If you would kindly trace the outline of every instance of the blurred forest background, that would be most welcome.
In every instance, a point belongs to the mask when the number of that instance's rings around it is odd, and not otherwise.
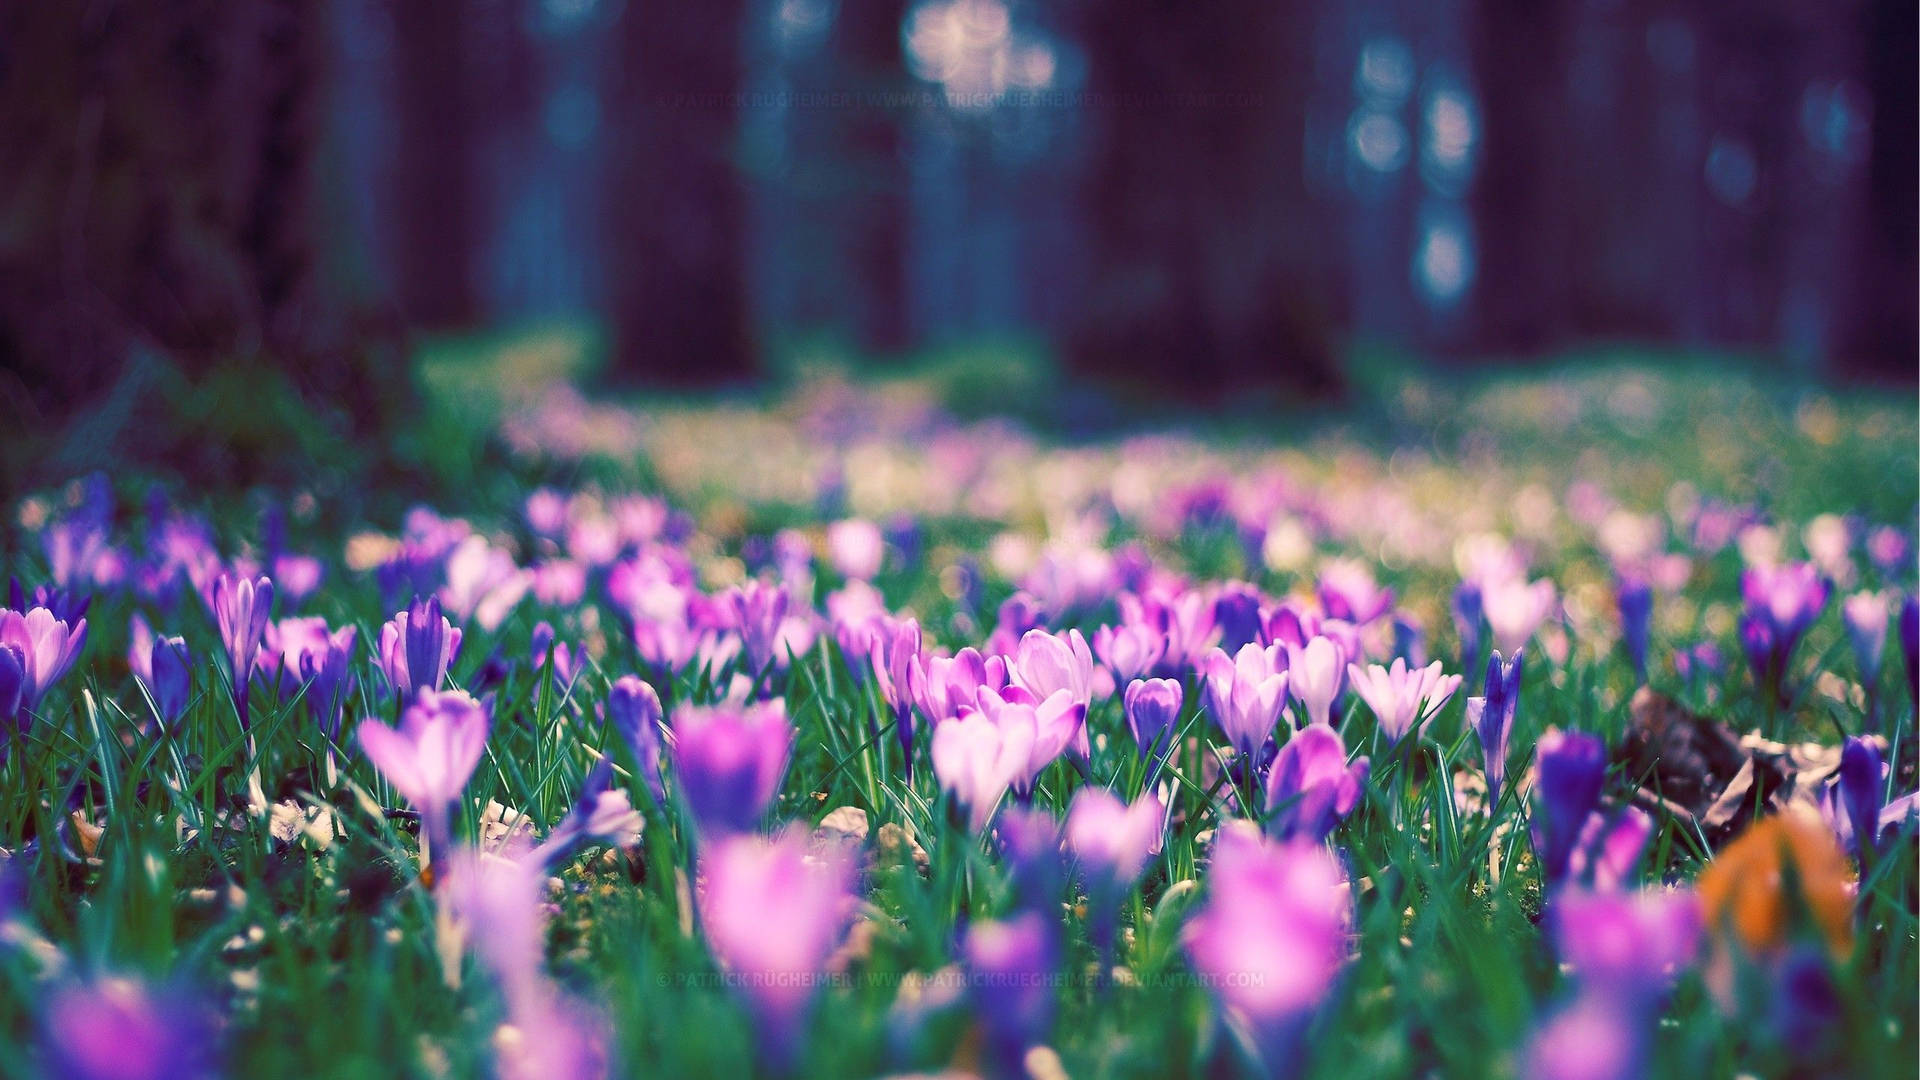
[[[1070,370],[1204,401],[1273,383],[1296,395],[1338,394],[1354,343],[1382,342],[1443,365],[1532,357],[1601,340],[1744,353],[1810,376],[1913,380],[1916,370],[1916,20],[1913,0],[1363,0],[1359,2],[1007,0],[257,0],[74,1],[0,7],[0,413],[17,430],[97,411],[136,417],[165,393],[155,369],[247,387],[266,368],[299,400],[325,402],[357,427],[392,413],[391,379],[422,335],[562,321],[604,327],[610,377],[633,385],[741,385],[795,341],[826,340],[876,364],[974,341],[1036,341]]]

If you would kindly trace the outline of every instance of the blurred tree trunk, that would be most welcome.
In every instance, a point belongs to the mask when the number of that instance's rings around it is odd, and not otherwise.
[[[1860,217],[1861,240],[1856,271],[1848,282],[1855,294],[1849,334],[1841,344],[1848,367],[1864,374],[1913,381],[1920,366],[1920,276],[1916,272],[1916,257],[1920,250],[1920,100],[1914,92],[1914,74],[1919,63],[1920,18],[1913,0],[1875,0],[1867,5],[1865,32],[1865,82],[1872,109],[1864,212]]]
[[[845,237],[858,299],[857,317],[861,347],[870,353],[894,354],[906,347],[908,310],[906,256],[907,182],[902,157],[904,107],[892,99],[908,89],[900,32],[906,12],[905,0],[842,0],[835,26],[836,43],[849,88],[864,101],[848,113],[845,135],[849,166],[860,180],[854,187]]]
[[[745,0],[717,0],[699,4],[630,5],[619,21],[608,115],[609,295],[612,303],[614,375],[625,379],[680,384],[719,384],[751,377],[755,367],[746,290],[744,190],[734,158],[739,94],[743,86],[742,36]]]
[[[1257,384],[1283,385],[1305,393],[1332,393],[1341,382],[1332,339],[1327,262],[1334,214],[1311,200],[1302,169],[1311,44],[1318,7],[1252,0],[1200,5],[1160,0],[1117,0],[1081,6],[1079,36],[1087,51],[1091,159],[1082,195],[1090,231],[1087,312],[1068,345],[1073,367],[1192,397],[1220,397]]]
[[[1570,145],[1580,134],[1572,131],[1568,113],[1569,5],[1562,0],[1479,0],[1472,44],[1484,133],[1472,200],[1479,248],[1473,338],[1482,353],[1525,353],[1556,346],[1569,328],[1572,314],[1571,261],[1582,255],[1574,248]]]
[[[474,251],[478,217],[472,81],[485,76],[470,61],[464,3],[459,0],[395,0],[392,5],[397,140],[394,164],[396,233],[394,249],[396,301],[411,324],[434,329],[471,324],[478,314]]]

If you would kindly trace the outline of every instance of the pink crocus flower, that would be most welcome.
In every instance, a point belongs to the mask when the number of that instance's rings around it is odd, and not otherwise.
[[[1376,714],[1379,730],[1389,743],[1395,743],[1422,728],[1446,703],[1462,684],[1462,675],[1444,675],[1441,661],[1436,661],[1423,668],[1410,670],[1404,658],[1396,658],[1390,667],[1372,663],[1363,669],[1353,663],[1346,666],[1350,684]]]
[[[1195,971],[1206,980],[1222,1007],[1235,1018],[1269,1073],[1285,1071],[1309,1019],[1331,990],[1345,962],[1351,911],[1350,887],[1337,859],[1321,845],[1303,840],[1283,843],[1267,840],[1249,823],[1235,823],[1220,829],[1207,880],[1207,900],[1182,933],[1186,951]]]
[[[1225,737],[1242,759],[1257,764],[1273,734],[1286,703],[1290,678],[1280,646],[1261,647],[1249,642],[1230,658],[1222,649],[1213,648],[1201,665],[1208,706]]]
[[[869,581],[879,574],[885,555],[885,541],[881,528],[872,522],[860,519],[849,519],[832,523],[827,530],[827,547],[836,571],[847,579]]]
[[[1485,587],[1483,598],[1485,616],[1497,650],[1509,654],[1525,646],[1549,615],[1557,601],[1557,591],[1551,581],[1543,579],[1529,583],[1517,580],[1491,583]]]
[[[968,708],[959,718],[936,723],[930,745],[934,772],[942,790],[950,794],[967,814],[970,829],[977,833],[986,829],[998,804],[1013,782],[1025,773],[1032,753],[1036,729],[1028,713],[1010,717],[1006,723],[997,722],[985,713]]]
[[[1378,585],[1372,571],[1365,563],[1350,559],[1330,560],[1322,569],[1317,586],[1317,594],[1328,617],[1364,625],[1384,614],[1392,606],[1393,592]]]
[[[1342,690],[1342,677],[1345,661],[1344,650],[1329,637],[1316,635],[1303,647],[1286,644],[1288,688],[1293,698],[1303,706],[1309,723],[1331,724],[1333,707]]]
[[[786,1062],[800,1048],[807,1012],[819,974],[845,933],[855,902],[852,892],[853,866],[838,852],[810,853],[806,831],[793,828],[770,840],[752,836],[732,836],[714,845],[701,859],[705,886],[699,901],[703,931],[717,961],[734,977],[746,1007],[753,1014],[764,1053],[773,1061]]]
[[[486,708],[469,694],[459,691],[422,691],[404,711],[398,729],[368,717],[355,729],[362,751],[399,794],[420,813],[430,844],[446,844],[451,838],[451,808],[464,789],[484,753],[490,724]]]
[[[1091,650],[1079,629],[1072,629],[1060,636],[1036,629],[1023,635],[1009,672],[1009,681],[1031,693],[1037,702],[1044,702],[1064,691],[1083,713],[1091,706],[1094,680],[1094,668]],[[1075,729],[1069,748],[1080,761],[1090,758],[1090,744],[1083,725]]]
[[[998,726],[1024,728],[1030,724],[1034,733],[1026,766],[1012,779],[1011,786],[1016,795],[1024,798],[1030,795],[1038,776],[1045,768],[1075,745],[1085,743],[1085,706],[1071,697],[1071,691],[1061,688],[1042,701],[1026,688],[1011,686],[1002,691],[983,688],[978,694],[978,709]]]
[[[19,707],[23,711],[35,710],[48,689],[70,669],[84,645],[88,623],[83,617],[71,626],[44,607],[34,607],[23,613],[12,610],[0,611],[0,645],[11,645],[20,655],[22,672]]]
[[[1117,626],[1102,625],[1095,630],[1091,643],[1094,652],[1111,673],[1118,684],[1125,684],[1153,673],[1159,665],[1166,649],[1168,638],[1164,632],[1142,623],[1123,623]]]
[[[922,654],[913,658],[909,670],[909,683],[915,702],[925,716],[937,723],[957,717],[962,709],[976,706],[980,689],[1005,690],[1009,684],[1006,660],[999,656],[984,656],[977,650],[968,646],[951,657],[941,657]]]

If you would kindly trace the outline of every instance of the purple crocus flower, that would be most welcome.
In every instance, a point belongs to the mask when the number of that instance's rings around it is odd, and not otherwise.
[[[9,609],[0,612],[0,645],[11,645],[21,659],[20,694],[17,711],[23,714],[36,711],[47,690],[70,669],[84,646],[88,622],[83,618],[71,626],[45,607],[35,607],[23,613]]]
[[[1184,704],[1184,689],[1179,682],[1168,679],[1139,679],[1129,684],[1122,695],[1125,718],[1142,759],[1165,757],[1167,745]]]
[[[1166,649],[1167,637],[1163,632],[1142,623],[1123,623],[1116,626],[1104,625],[1096,629],[1091,641],[1093,651],[1120,684],[1144,677],[1157,668]]]
[[[1477,665],[1481,654],[1484,619],[1484,602],[1482,589],[1477,581],[1469,580],[1457,587],[1452,596],[1451,609],[1456,632],[1460,642],[1460,664],[1462,670],[1470,670]]]
[[[1040,911],[1030,911],[1003,921],[980,921],[969,926],[962,951],[972,1002],[984,1028],[995,1075],[1014,1077],[1027,1075],[1022,1064],[1030,1047],[1046,1044],[1052,1030],[1056,1008],[1056,978],[1060,964],[1058,930]]]
[[[257,653],[271,615],[274,587],[270,579],[264,576],[252,580],[223,573],[212,585],[211,602],[229,662],[233,698],[242,728],[249,728],[248,687]]]
[[[732,627],[740,636],[751,675],[757,675],[768,670],[776,662],[776,647],[780,637],[780,628],[790,604],[790,597],[786,587],[758,581],[750,581],[729,591],[720,599],[730,617]]]
[[[1269,814],[1268,831],[1279,839],[1302,839],[1318,844],[1356,807],[1364,791],[1371,764],[1364,755],[1349,765],[1343,740],[1329,725],[1311,724],[1294,734],[1277,754],[1267,782],[1266,809]]]
[[[658,695],[652,686],[635,675],[625,675],[614,681],[603,704],[606,720],[629,748],[639,768],[641,777],[658,804],[664,805],[665,795],[661,775],[661,748],[660,725],[664,715]]]
[[[1569,862],[1569,875],[1574,880],[1591,883],[1597,890],[1616,891],[1623,888],[1634,871],[1654,830],[1654,821],[1650,815],[1636,807],[1628,806],[1612,816],[1597,811],[1590,814]]]
[[[1487,802],[1489,814],[1497,807],[1504,783],[1511,738],[1523,673],[1524,652],[1516,651],[1509,662],[1496,650],[1489,658],[1483,684],[1483,695],[1467,700],[1466,720],[1476,733],[1482,749],[1488,796]]]
[[[1750,566],[1742,575],[1742,589],[1746,610],[1741,626],[1742,641],[1758,680],[1777,694],[1792,652],[1804,632],[1816,621],[1827,602],[1832,586],[1812,563],[1791,563],[1773,567]]]
[[[1877,838],[1884,794],[1884,772],[1882,755],[1877,743],[1849,736],[1844,742],[1836,783],[1840,801],[1850,825],[1856,857],[1864,859],[1866,852],[1873,850]]]
[[[1877,684],[1882,668],[1891,612],[1890,596],[1882,592],[1861,591],[1846,598],[1841,607],[1842,618],[1852,643],[1864,683],[1870,688]]]
[[[708,707],[682,705],[674,711],[672,757],[680,792],[704,834],[713,836],[752,831],[777,795],[794,737],[783,699],[776,698],[744,707],[724,705]]]
[[[53,584],[42,584],[27,592],[17,577],[10,577],[7,607],[20,612],[30,611],[34,607],[45,607],[60,621],[73,625],[85,616],[90,606],[92,596]]]
[[[915,702],[926,717],[936,724],[959,716],[963,708],[976,706],[979,691],[984,688],[998,692],[1006,689],[1008,682],[1007,667],[1003,656],[986,657],[973,647],[960,649],[952,658],[919,654],[912,659],[909,670],[909,684]]]
[[[1091,705],[1093,682],[1093,659],[1088,643],[1077,628],[1058,636],[1036,628],[1024,634],[1008,672],[1010,683],[1031,693],[1036,701],[1043,702],[1063,690],[1083,712]],[[1080,761],[1090,758],[1090,743],[1082,725],[1076,731],[1069,747]]]
[[[904,760],[911,772],[916,729],[913,712],[912,670],[922,651],[921,631],[917,620],[909,618],[886,623],[872,644],[868,658],[879,695],[893,715],[896,736],[901,746]]]
[[[1249,770],[1261,766],[1286,704],[1291,676],[1282,661],[1281,647],[1248,644],[1231,657],[1217,647],[1208,654],[1202,666],[1207,704],[1223,734]]]
[[[1637,680],[1644,685],[1647,679],[1647,659],[1653,598],[1651,587],[1643,580],[1630,576],[1621,578],[1616,591],[1616,599],[1621,619],[1622,639],[1634,667]]]
[[[1016,807],[1002,814],[994,831],[1009,875],[1015,906],[1051,916],[1058,911],[1058,902],[1064,879],[1062,826],[1051,811],[1040,807]]]
[[[788,830],[770,841],[748,835],[728,836],[711,847],[701,859],[706,884],[699,901],[703,930],[716,959],[735,978],[745,1005],[754,1017],[763,1053],[771,1062],[787,1065],[801,1046],[806,1012],[823,966],[844,935],[855,900],[851,891],[854,867],[837,852],[811,853],[804,830]]]
[[[1428,655],[1424,632],[1418,622],[1408,616],[1397,615],[1392,619],[1393,637],[1393,657],[1404,660],[1412,667],[1425,667]]]
[[[10,642],[0,642],[0,725],[5,725],[9,736],[15,733],[27,676],[25,653],[19,646]]]
[[[1088,936],[1103,958],[1103,969],[1110,964],[1119,906],[1124,895],[1139,879],[1149,858],[1161,849],[1167,807],[1155,794],[1146,793],[1129,805],[1101,787],[1083,787],[1075,794],[1066,819],[1064,833],[1068,849],[1073,853],[1088,897]]]
[[[1236,582],[1222,586],[1215,595],[1213,606],[1214,625],[1220,630],[1220,647],[1230,655],[1236,653],[1246,644],[1256,642],[1265,628],[1261,611],[1265,598],[1251,585]]]
[[[150,987],[131,979],[114,977],[72,985],[53,991],[45,1006],[41,1025],[48,1075],[77,1080],[206,1080],[217,1075],[217,1028],[191,995]]]
[[[1636,1011],[1597,992],[1579,994],[1545,1021],[1528,1042],[1520,1073],[1524,1080],[1638,1080],[1645,1075],[1646,1037]]]
[[[417,691],[438,691],[444,682],[449,667],[458,652],[464,634],[443,615],[437,598],[420,599],[416,597],[412,605],[383,626],[380,638],[380,661],[388,682],[403,703]]]
[[[1235,823],[1220,829],[1207,878],[1207,900],[1182,933],[1190,963],[1252,1042],[1249,1048],[1269,1075],[1283,1075],[1292,1066],[1301,1033],[1331,989],[1345,962],[1351,913],[1350,887],[1336,857],[1322,846],[1302,841],[1279,843],[1266,840],[1255,828]]]
[[[1381,735],[1391,744],[1396,744],[1411,733],[1417,733],[1451,698],[1463,680],[1462,676],[1444,674],[1439,660],[1421,669],[1410,669],[1403,659],[1395,659],[1390,668],[1374,663],[1363,669],[1353,663],[1347,666],[1348,679],[1355,691],[1375,713]]]
[[[393,787],[421,816],[429,844],[444,847],[451,842],[451,811],[484,754],[490,723],[486,708],[465,692],[422,690],[404,712],[397,730],[373,718],[364,719],[355,730],[363,753]]]
[[[1350,622],[1357,626],[1365,625],[1383,614],[1393,605],[1393,591],[1378,586],[1371,570],[1362,561],[1341,559],[1330,561],[1322,570],[1315,590],[1327,617]]]
[[[1585,990],[1603,989],[1620,999],[1644,1000],[1664,992],[1696,955],[1706,920],[1698,898],[1692,891],[1656,889],[1637,892],[1597,891],[1569,888],[1554,895],[1549,908],[1549,926],[1561,962],[1571,967]]]
[[[1607,766],[1605,742],[1595,734],[1553,728],[1539,737],[1536,793],[1539,804],[1533,827],[1533,839],[1545,882],[1551,887],[1558,884],[1567,874],[1575,845],[1601,794]]]
[[[612,787],[612,764],[603,757],[590,772],[572,809],[527,858],[549,873],[564,861],[591,844],[602,843],[625,847],[638,842],[645,821],[633,807],[626,792]]]
[[[150,700],[156,721],[162,729],[171,730],[184,713],[191,695],[190,655],[183,637],[153,637],[149,633],[144,655],[130,656],[130,664]],[[0,715],[4,715],[4,707],[0,704]],[[140,643],[136,642],[136,653]]]

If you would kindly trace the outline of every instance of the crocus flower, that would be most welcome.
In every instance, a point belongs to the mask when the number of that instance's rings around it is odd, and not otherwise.
[[[1645,1074],[1646,1037],[1637,1011],[1598,992],[1579,994],[1549,1017],[1529,1041],[1520,1072],[1524,1080],[1637,1080]]]
[[[495,632],[525,596],[531,585],[531,574],[519,567],[510,553],[491,544],[482,536],[468,535],[452,547],[445,560],[445,583],[434,597],[443,608],[460,621],[471,621],[488,633]]]
[[[1577,731],[1564,731],[1551,728],[1539,738],[1536,794],[1539,804],[1533,827],[1534,846],[1548,886],[1559,883],[1566,875],[1575,846],[1588,817],[1599,801],[1607,765],[1605,744],[1599,736]]]
[[[963,708],[974,707],[982,687],[998,691],[1006,689],[1008,682],[1007,669],[1004,657],[984,655],[968,646],[951,657],[940,657],[923,654],[913,657],[909,669],[909,684],[915,702],[926,717],[936,723],[957,717]]]
[[[1595,812],[1589,815],[1569,862],[1569,877],[1577,881],[1590,881],[1593,887],[1605,891],[1617,891],[1625,886],[1637,865],[1654,828],[1654,821],[1650,815],[1636,807],[1629,806],[1612,815]]]
[[[1358,805],[1371,766],[1363,755],[1349,765],[1343,740],[1329,725],[1311,724],[1294,734],[1278,753],[1267,781],[1266,800],[1269,833],[1280,839],[1302,839],[1318,844]]]
[[[1322,568],[1316,591],[1322,607],[1328,617],[1363,625],[1379,617],[1392,606],[1393,592],[1378,586],[1371,570],[1359,560],[1337,559],[1329,562]]]
[[[612,787],[612,764],[603,757],[588,774],[576,803],[543,843],[528,856],[531,861],[550,872],[562,862],[591,844],[602,843],[625,847],[638,842],[645,821],[633,807],[625,791]]]
[[[270,617],[274,591],[271,580],[263,576],[255,580],[223,574],[213,584],[211,601],[229,662],[234,700],[242,728],[249,726],[247,691],[257,653]]]
[[[444,682],[448,670],[459,649],[464,634],[442,615],[438,598],[421,599],[416,597],[412,605],[383,626],[380,638],[380,660],[389,684],[404,703],[417,691],[438,691]]]
[[[917,621],[911,618],[887,622],[872,644],[868,658],[880,698],[893,714],[896,737],[900,743],[908,769],[912,769],[915,729],[913,707],[912,665],[918,660],[922,650],[921,630]]]
[[[1179,682],[1168,679],[1139,679],[1129,684],[1123,694],[1124,715],[1142,759],[1165,753],[1163,740],[1169,739],[1184,704],[1184,689]]]
[[[1044,700],[1037,700],[1031,692],[1017,686],[1010,686],[1001,692],[983,688],[978,695],[978,710],[1002,728],[1033,729],[1026,763],[1011,779],[1011,787],[1015,795],[1023,800],[1029,797],[1040,773],[1085,736],[1085,707],[1071,698],[1069,690],[1058,690]]]
[[[1643,1001],[1664,991],[1696,955],[1704,927],[1699,898],[1692,891],[1656,889],[1637,892],[1597,891],[1569,888],[1556,893],[1549,906],[1549,926],[1561,962],[1571,968],[1586,990],[1604,990],[1619,1000]]]
[[[791,599],[785,587],[758,581],[750,581],[729,591],[721,598],[724,608],[730,615],[733,629],[739,634],[752,675],[758,675],[786,657],[776,657],[775,649],[781,624],[785,617]]]
[[[0,645],[12,645],[21,657],[20,699],[17,708],[20,713],[29,713],[37,709],[47,690],[70,669],[84,645],[88,625],[84,618],[71,625],[44,607],[34,607],[24,613],[9,609],[0,612]]]
[[[614,681],[603,704],[606,720],[632,752],[642,778],[658,803],[664,804],[665,796],[660,772],[661,742],[659,726],[664,714],[657,694],[652,686],[635,675],[625,675]]]
[[[1647,658],[1653,598],[1651,588],[1645,581],[1635,577],[1623,577],[1615,592],[1622,625],[1622,640],[1633,664],[1637,680],[1644,685],[1647,677]]]
[[[25,653],[19,646],[10,642],[0,642],[0,723],[5,725],[9,736],[15,734],[27,675]],[[11,743],[0,743],[1,748]]]
[[[135,669],[136,676],[144,687],[153,707],[156,722],[164,729],[171,729],[185,712],[191,693],[190,658],[183,637],[155,637],[149,642],[146,656]],[[0,702],[0,715],[4,715],[4,705]]]
[[[1264,761],[1266,751],[1285,706],[1291,677],[1281,660],[1281,647],[1247,644],[1231,658],[1218,647],[1209,653],[1202,665],[1208,706],[1226,739],[1249,769],[1258,768]]]
[[[1488,792],[1487,803],[1490,815],[1498,804],[1504,783],[1511,738],[1523,672],[1523,652],[1515,651],[1510,661],[1505,661],[1496,650],[1489,659],[1483,684],[1483,695],[1467,700],[1466,720],[1475,732],[1481,746]]]
[[[1450,699],[1462,682],[1462,676],[1444,674],[1439,660],[1418,670],[1410,670],[1404,659],[1395,659],[1390,668],[1373,663],[1364,669],[1351,663],[1347,667],[1348,678],[1355,691],[1376,714],[1380,733],[1392,744],[1425,725]]]
[[[484,753],[490,722],[484,705],[462,691],[421,691],[404,712],[397,730],[373,718],[364,719],[355,730],[363,752],[393,787],[420,814],[430,844],[446,845],[451,839],[451,811]]]
[[[1280,843],[1265,840],[1255,828],[1235,824],[1220,829],[1207,878],[1207,900],[1183,930],[1183,941],[1193,967],[1250,1039],[1252,1051],[1269,1075],[1282,1075],[1291,1068],[1299,1037],[1321,1001],[1327,996],[1345,961],[1351,910],[1350,889],[1337,858],[1323,847],[1303,841]]]
[[[1122,897],[1139,879],[1150,856],[1161,848],[1167,807],[1155,794],[1146,793],[1129,805],[1101,787],[1082,787],[1075,795],[1067,815],[1064,833],[1068,849],[1074,854],[1088,897],[1088,935],[1105,960],[1110,961],[1116,920]]]
[[[764,1054],[773,1062],[788,1063],[801,1044],[807,1007],[823,966],[843,936],[854,900],[851,890],[853,866],[837,852],[810,853],[805,831],[789,830],[771,840],[745,835],[727,837],[708,850],[701,860],[706,884],[699,903],[703,929],[717,961],[735,977],[745,1004],[754,1017]]]
[[[1483,593],[1478,581],[1465,581],[1453,592],[1450,607],[1461,649],[1460,662],[1462,670],[1470,670],[1477,665],[1480,655],[1484,613]]]
[[[35,607],[45,607],[54,615],[55,619],[73,625],[83,618],[89,609],[92,597],[58,585],[42,583],[28,592],[17,577],[9,577],[7,608],[24,613]]]
[[[1123,623],[1117,626],[1104,625],[1096,628],[1091,642],[1094,653],[1120,683],[1130,682],[1155,670],[1165,651],[1167,640],[1166,635],[1150,626],[1139,623]]]
[[[1807,628],[1812,625],[1826,605],[1832,587],[1812,563],[1795,563],[1776,566],[1750,566],[1742,575],[1742,589],[1746,610],[1741,637],[1760,678],[1776,688],[1786,669],[1790,655]]]
[[[131,979],[113,977],[53,990],[45,1006],[41,1027],[48,1075],[77,1080],[128,1080],[146,1078],[173,1080],[206,1080],[217,1075],[218,1031],[211,1018],[190,995],[153,988]]]
[[[1213,607],[1214,622],[1220,633],[1220,647],[1230,654],[1235,653],[1243,646],[1258,640],[1265,628],[1261,612],[1265,598],[1252,585],[1236,582],[1222,586],[1215,595]]]
[[[794,737],[783,699],[776,698],[747,707],[682,705],[674,711],[672,757],[680,792],[701,829],[711,835],[752,831],[777,795]]]
[[[872,522],[859,519],[849,519],[832,523],[827,530],[828,551],[837,572],[847,579],[870,580],[879,574],[885,555],[885,538],[880,528]]]
[[[1503,652],[1511,652],[1521,648],[1529,641],[1551,612],[1557,600],[1557,592],[1552,582],[1544,579],[1530,583],[1517,580],[1489,584],[1484,587],[1483,599],[1485,616],[1492,634],[1494,647]]]
[[[1037,701],[1044,702],[1058,692],[1066,691],[1083,712],[1091,705],[1094,672],[1091,650],[1079,630],[1073,629],[1061,636],[1035,629],[1024,634],[1009,670],[1010,683],[1028,690]],[[1082,762],[1090,756],[1090,745],[1084,727],[1076,729],[1070,748]]]
[[[1850,828],[1856,856],[1864,860],[1866,853],[1872,850],[1877,839],[1884,795],[1884,772],[1882,755],[1877,743],[1849,736],[1843,744],[1841,760],[1835,785]]]
[[[1316,636],[1301,648],[1288,643],[1286,669],[1290,694],[1305,708],[1308,722],[1331,724],[1334,704],[1342,691],[1341,678],[1345,661],[1342,648],[1327,636]]]
[[[536,669],[546,667],[550,660],[555,689],[563,696],[569,692],[580,671],[582,658],[565,642],[556,641],[556,633],[551,624],[543,621],[535,625],[530,638],[530,660]]]
[[[1851,640],[1864,682],[1870,687],[1877,683],[1881,671],[1890,619],[1890,598],[1887,594],[1873,591],[1861,591],[1846,598],[1841,609],[1843,621]]]
[[[1053,916],[1058,910],[1059,895],[1064,883],[1062,826],[1051,811],[1040,807],[1015,806],[1001,815],[995,829],[995,836],[1009,874],[1014,906]]]
[[[1058,931],[1041,912],[1030,911],[1003,921],[981,921],[969,925],[962,951],[972,1002],[984,1028],[996,1075],[1026,1076],[1023,1062],[1029,1048],[1047,1043],[1054,1023],[1059,963]]]

